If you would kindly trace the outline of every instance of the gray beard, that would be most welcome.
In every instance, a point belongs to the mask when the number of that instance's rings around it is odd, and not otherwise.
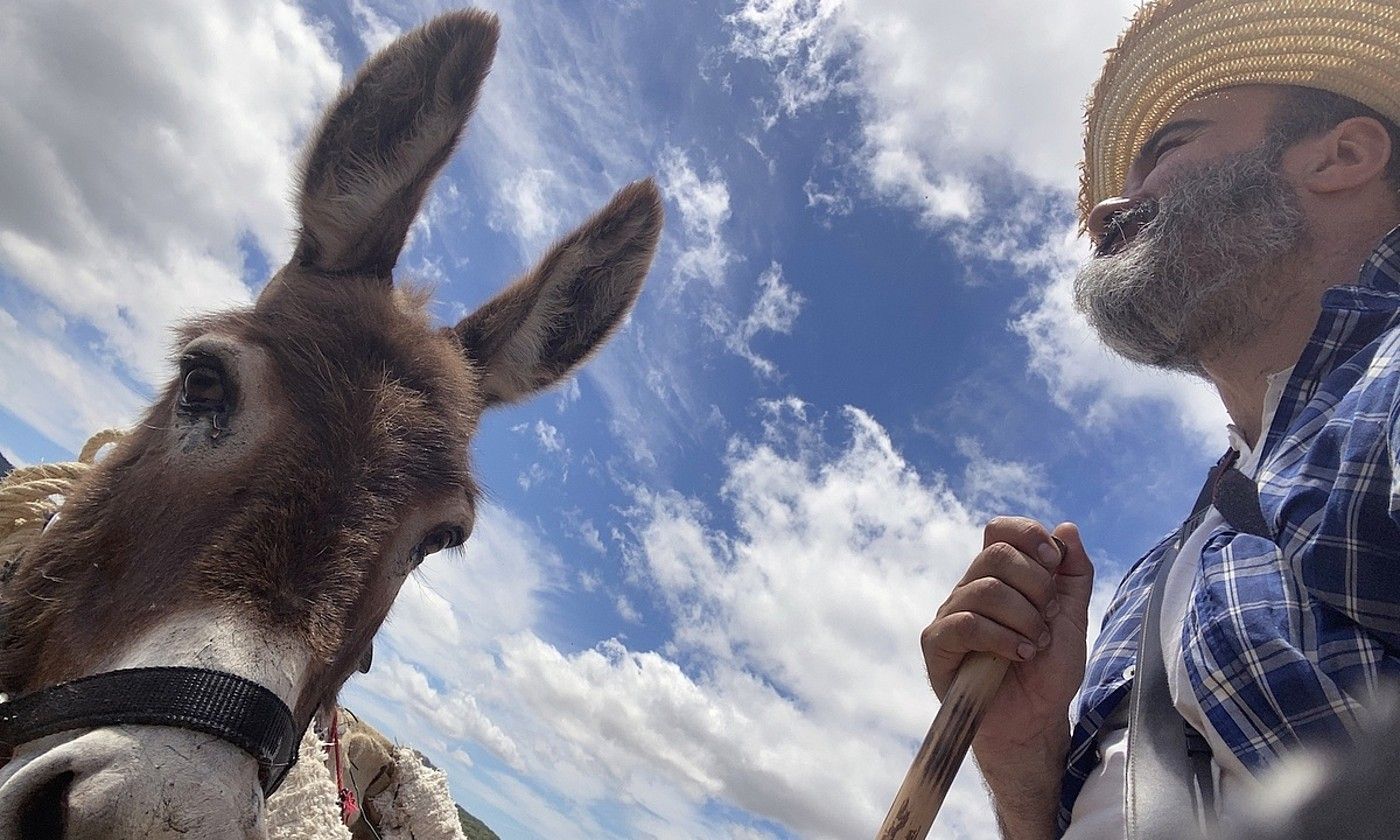
[[[1202,361],[1228,348],[1250,342],[1277,317],[1280,303],[1289,292],[1287,271],[1308,245],[1307,221],[1294,189],[1278,172],[1280,144],[1266,143],[1263,147],[1181,175],[1173,182],[1170,195],[1157,202],[1157,214],[1119,254],[1095,258],[1078,272],[1074,285],[1075,302],[1108,347],[1132,362],[1203,375]]]

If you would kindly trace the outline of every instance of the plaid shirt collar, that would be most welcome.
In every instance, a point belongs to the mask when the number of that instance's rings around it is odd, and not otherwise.
[[[1400,669],[1400,529],[1392,516],[1391,459],[1400,377],[1400,287],[1400,228],[1394,230],[1373,250],[1355,285],[1333,287],[1325,293],[1320,319],[1292,374],[1263,443],[1258,474],[1260,504],[1274,536],[1269,539],[1222,528],[1213,531],[1203,546],[1183,632],[1183,654],[1194,691],[1214,729],[1248,768],[1255,771],[1284,749],[1303,741],[1351,735],[1360,699],[1382,676]],[[1058,832],[1066,830],[1075,800],[1098,760],[1097,733],[1130,691],[1139,629],[1156,570],[1174,541],[1171,534],[1130,567],[1109,606],[1073,710],[1073,733],[1062,790]]]

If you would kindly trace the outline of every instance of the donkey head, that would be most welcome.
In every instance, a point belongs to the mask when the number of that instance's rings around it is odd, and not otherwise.
[[[5,638],[0,649],[0,691],[22,695],[72,678],[143,666],[193,666],[233,673],[275,692],[302,728],[357,667],[407,575],[428,553],[464,542],[472,528],[477,492],[468,464],[468,447],[482,411],[550,386],[586,359],[626,317],[640,289],[660,234],[661,198],[651,181],[636,182],[547,252],[534,269],[453,328],[431,325],[422,292],[395,289],[390,275],[429,185],[452,153],[492,60],[499,27],[492,15],[461,11],[438,18],[374,55],[328,112],[310,141],[298,202],[300,233],[292,260],[274,276],[252,308],[197,319],[181,330],[177,373],[135,431],[95,469],[0,589]],[[0,774],[0,838],[262,837],[262,797],[255,759],[219,738],[167,726],[117,725],[57,734],[20,745]]]

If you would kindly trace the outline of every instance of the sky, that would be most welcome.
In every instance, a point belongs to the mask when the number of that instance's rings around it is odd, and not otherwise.
[[[1071,277],[1088,252],[1073,219],[1083,99],[1134,4],[1126,0],[911,3],[893,0],[482,0],[503,22],[498,56],[465,139],[416,222],[397,274],[435,285],[434,316],[449,324],[473,310],[624,184],[650,174],[664,192],[668,221],[647,285],[626,328],[568,385],[485,417],[472,456],[489,498],[466,550],[433,556],[405,586],[376,642],[374,667],[345,688],[343,703],[447,771],[458,800],[505,838],[837,838],[873,836],[938,705],[924,675],[918,636],[981,545],[982,524],[1001,512],[1078,523],[1097,568],[1096,614],[1127,566],[1175,524],[1224,442],[1224,409],[1201,382],[1130,366],[1106,353],[1071,304]],[[170,374],[171,324],[202,310],[248,304],[290,252],[295,159],[320,110],[369,53],[441,8],[428,0],[119,0],[94,6],[66,0],[11,0],[0,7],[0,452],[17,464],[70,458],[93,431],[132,422]],[[990,809],[970,763],[954,786],[933,837],[994,837]]]

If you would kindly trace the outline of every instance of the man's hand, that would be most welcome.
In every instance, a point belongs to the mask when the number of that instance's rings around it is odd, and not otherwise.
[[[1065,546],[1062,553],[1049,531],[1031,519],[999,516],[985,527],[984,547],[924,632],[921,640],[930,681],[941,699],[967,653],[988,652],[1012,661],[999,691],[988,708],[972,748],[998,807],[998,814],[1008,837],[1051,836],[1068,738],[1068,706],[1082,680],[1085,668],[1088,605],[1093,585],[1093,569],[1074,524],[1060,524],[1053,533]]]

